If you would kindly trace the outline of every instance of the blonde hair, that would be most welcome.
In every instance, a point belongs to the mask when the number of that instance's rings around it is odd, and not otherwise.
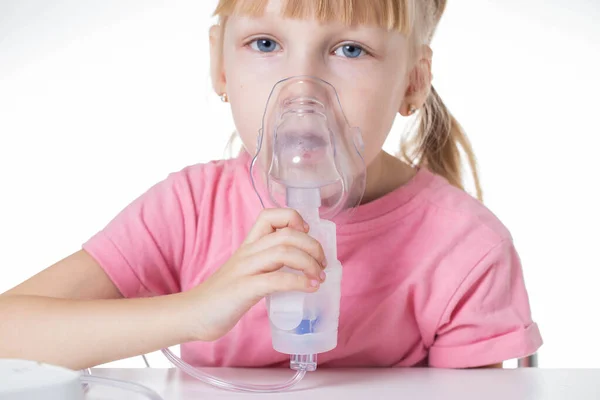
[[[409,38],[411,44],[410,55],[414,54],[419,45],[430,43],[446,6],[446,0],[284,0],[282,4],[282,16],[288,18],[315,18],[320,21],[337,20],[347,24],[367,24],[380,26],[390,30],[396,30]],[[477,199],[482,199],[482,192],[478,174],[476,160],[470,143],[462,128],[444,104],[436,90],[432,86],[430,93],[424,105],[416,115],[415,124],[403,138],[400,147],[400,155],[413,165],[426,167],[435,173],[447,179],[450,184],[464,190],[464,179],[462,171],[462,149],[472,172]],[[220,0],[214,13],[224,22],[228,15],[243,15],[258,16],[262,14],[269,0]]]

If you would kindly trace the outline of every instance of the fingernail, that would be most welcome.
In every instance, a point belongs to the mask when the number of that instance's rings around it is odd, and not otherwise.
[[[320,274],[320,278],[322,282],[325,281],[326,277],[326,274],[323,270]]]
[[[304,226],[305,233],[306,232],[308,232],[310,227],[309,226],[305,221]]]
[[[311,286],[315,288],[319,286],[319,282],[317,280],[313,280],[310,282]]]
[[[327,267],[328,263],[327,264],[327,260],[326,258],[322,261],[322,265],[324,268]]]

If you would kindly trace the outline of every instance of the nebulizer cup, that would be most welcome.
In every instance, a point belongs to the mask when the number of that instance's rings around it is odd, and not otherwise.
[[[268,296],[266,301],[271,328],[273,348],[279,352],[291,355],[291,369],[313,371],[317,367],[317,354],[333,350],[337,345],[341,292],[342,266],[337,256],[336,225],[331,219],[350,212],[361,201],[365,186],[365,166],[362,156],[362,138],[359,130],[350,126],[342,110],[336,91],[332,85],[318,78],[307,76],[297,76],[277,82],[270,95],[263,119],[262,129],[257,142],[257,151],[252,163],[251,174],[254,180],[261,179],[268,189],[268,199],[261,198],[264,207],[267,202],[276,207],[287,207],[295,209],[310,226],[309,234],[321,243],[327,259],[326,280],[315,293],[292,292],[278,293]],[[289,268],[283,267],[288,273],[300,273]]]

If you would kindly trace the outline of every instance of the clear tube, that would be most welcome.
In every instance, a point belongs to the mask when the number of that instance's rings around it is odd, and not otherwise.
[[[168,349],[161,350],[165,356],[173,365],[192,377],[207,384],[223,389],[232,391],[256,393],[272,393],[285,391],[293,387],[303,379],[307,371],[312,371],[316,370],[316,355],[308,356],[291,356],[291,366],[296,372],[291,379],[283,383],[258,385],[245,383],[236,383],[226,381],[206,373],[186,363]],[[82,375],[80,379],[85,393],[89,391],[89,384],[99,384],[132,391],[146,396],[152,400],[164,400],[162,397],[152,390],[142,385],[136,383],[91,375],[91,369],[82,370]],[[146,360],[147,368],[149,365]]]
[[[164,400],[160,395],[151,389],[145,386],[136,383],[110,378],[95,376],[93,375],[83,374],[80,379],[84,385],[95,384],[113,387],[138,393],[145,396],[149,399],[154,400]]]
[[[174,354],[168,349],[162,349],[163,354],[178,368],[187,374],[203,382],[223,389],[235,391],[257,393],[271,393],[284,391],[289,389],[294,386],[303,379],[307,371],[307,367],[301,366],[296,369],[296,373],[291,379],[286,382],[275,384],[258,385],[243,383],[235,383],[226,381],[208,374],[186,363]]]

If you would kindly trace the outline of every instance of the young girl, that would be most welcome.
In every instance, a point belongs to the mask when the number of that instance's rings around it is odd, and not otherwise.
[[[480,193],[473,156],[468,141],[432,86],[430,41],[445,7],[445,0],[220,0],[216,12],[221,21],[210,30],[212,77],[216,93],[229,104],[245,150],[235,159],[191,166],[172,174],[133,202],[80,250],[0,296],[0,357],[26,358],[80,369],[182,343],[182,359],[195,366],[286,367],[290,358],[272,349],[267,312],[262,299],[271,293],[290,291],[315,292],[326,277],[326,261],[320,244],[307,235],[308,228],[298,213],[287,209],[262,210],[249,176],[249,167],[268,94],[276,82],[289,76],[308,75],[323,79],[335,87],[350,125],[360,127],[365,144],[363,155],[368,170],[364,199],[349,221],[338,225],[338,256],[344,267],[338,347],[319,356],[319,367],[400,366],[424,366],[454,368],[497,366],[505,360],[532,355],[542,343],[536,324],[532,321],[520,263],[508,230],[480,202],[463,191],[459,147],[463,149],[474,172],[478,197]],[[419,124],[412,146],[404,145],[404,161],[383,152],[382,147],[397,114],[407,117],[414,114]],[[280,270],[285,265],[304,273],[297,275]]]

